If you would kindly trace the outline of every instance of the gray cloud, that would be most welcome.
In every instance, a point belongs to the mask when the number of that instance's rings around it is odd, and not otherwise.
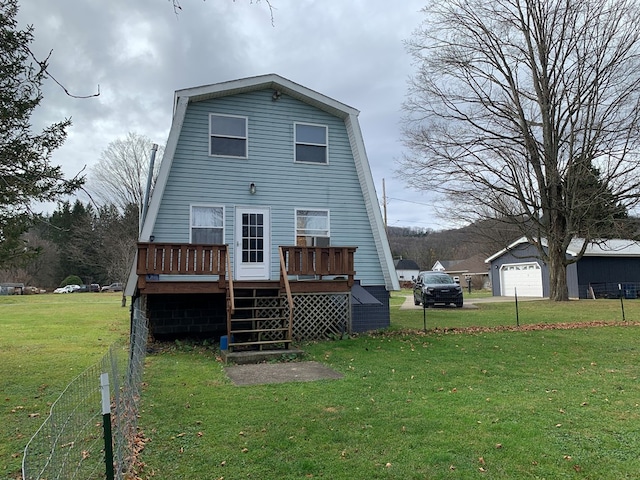
[[[50,80],[45,86],[43,103],[34,120],[34,128],[69,117],[74,120],[67,143],[53,156],[69,176],[95,164],[108,144],[132,131],[142,134],[161,144],[165,143],[171,121],[173,92],[179,89],[268,73],[276,73],[360,110],[360,120],[378,194],[382,195],[381,179],[386,178],[387,196],[397,200],[389,201],[389,221],[390,225],[441,228],[428,206],[401,201],[406,200],[428,203],[425,194],[408,191],[400,180],[393,178],[394,161],[402,152],[399,124],[407,77],[412,73],[411,61],[402,44],[420,23],[424,0],[404,0],[397,2],[382,0],[272,0],[274,24],[267,3],[247,0],[182,0],[183,9],[177,17],[168,0],[29,0],[22,0],[19,19],[22,26],[30,24],[35,28],[34,52],[42,59],[53,49],[49,70],[75,95],[90,95],[100,86],[100,97],[82,100],[69,97]]]

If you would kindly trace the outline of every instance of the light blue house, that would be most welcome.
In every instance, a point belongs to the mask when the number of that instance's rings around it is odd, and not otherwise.
[[[162,336],[227,333],[230,349],[286,347],[292,339],[324,338],[348,332],[381,328],[389,325],[389,291],[399,288],[359,124],[357,110],[279,76],[272,74],[182,90],[175,92],[173,121],[158,178],[141,230],[137,260],[126,288],[147,314],[153,335]]]

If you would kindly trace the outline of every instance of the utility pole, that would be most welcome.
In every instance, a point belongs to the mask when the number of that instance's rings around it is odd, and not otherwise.
[[[388,226],[387,217],[387,200],[386,195],[385,180],[383,177],[382,181],[383,197],[383,203],[384,223],[385,229],[386,231]]]

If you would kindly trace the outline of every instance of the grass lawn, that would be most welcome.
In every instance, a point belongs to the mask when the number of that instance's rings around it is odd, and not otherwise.
[[[126,338],[129,326],[129,309],[121,307],[121,296],[117,294],[76,293],[62,295],[0,296],[0,390],[2,394],[2,408],[0,412],[0,479],[19,479],[23,448],[47,416],[51,405],[70,382],[85,369],[99,360],[107,351],[109,346],[119,338]]]
[[[634,478],[640,470],[638,426],[640,391],[638,372],[640,329],[636,326],[613,326],[562,330],[479,332],[473,334],[409,331],[422,328],[422,310],[398,310],[403,299],[393,298],[393,328],[388,333],[346,340],[303,345],[310,359],[324,362],[345,375],[342,380],[241,387],[229,383],[212,349],[181,344],[164,353],[148,357],[140,425],[151,440],[142,455],[144,475],[173,479],[220,478],[300,479],[305,478],[355,479],[520,478],[581,478],[606,479]],[[556,303],[541,301],[520,303],[520,324],[620,320],[620,301]],[[475,309],[428,309],[430,327],[447,328],[463,326],[494,326],[515,323],[514,304],[484,304]],[[640,302],[625,302],[627,321],[640,319]]]
[[[622,323],[619,300],[580,301],[560,304],[544,301],[519,303],[520,331],[486,331],[476,328],[460,334],[454,328],[515,326],[515,309],[512,303],[479,304],[477,309],[427,309],[427,335],[423,331],[423,310],[400,310],[404,297],[399,293],[392,298],[392,328],[387,332],[345,340],[302,345],[309,359],[320,361],[345,374],[342,380],[237,387],[230,383],[213,347],[179,342],[147,358],[140,425],[149,440],[142,454],[142,478],[181,479],[305,479],[312,478],[345,479],[533,478],[607,479],[636,478],[640,469],[638,425],[640,394],[638,371],[640,348],[640,300],[624,302],[627,324]],[[102,357],[111,343],[127,334],[129,311],[120,307],[119,294],[76,294],[0,298],[0,380],[4,401],[0,446],[0,476],[18,479],[22,449],[47,414],[49,405],[76,375]],[[595,321],[617,322],[616,327],[527,330],[529,325]]]

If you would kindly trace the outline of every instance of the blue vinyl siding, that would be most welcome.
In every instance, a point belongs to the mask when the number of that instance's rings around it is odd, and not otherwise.
[[[331,246],[356,246],[356,277],[364,285],[385,285],[384,279],[354,162],[344,120],[283,94],[277,102],[272,101],[272,89],[192,103],[188,107],[153,232],[157,242],[189,242],[189,208],[191,204],[206,204],[225,205],[225,242],[232,245],[234,240],[235,206],[250,207],[270,207],[272,243],[271,264],[271,278],[279,278],[277,246],[295,244],[295,208],[330,209]],[[209,113],[248,116],[248,159],[209,156]],[[294,163],[294,121],[328,126],[328,165]],[[254,196],[249,193],[249,184],[256,183],[257,192]]]

